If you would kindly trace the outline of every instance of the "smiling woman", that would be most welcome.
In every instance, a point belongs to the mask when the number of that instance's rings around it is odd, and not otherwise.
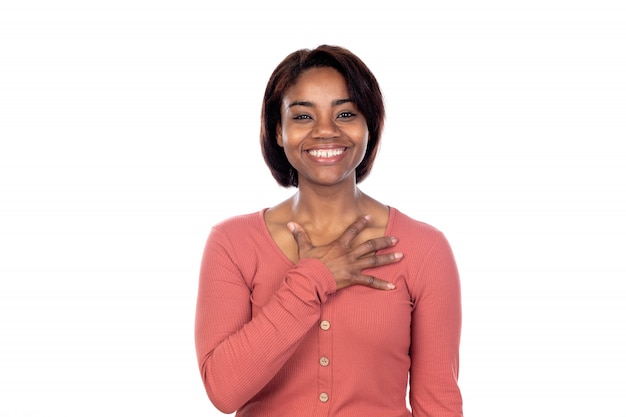
[[[197,358],[206,392],[215,406],[225,413],[237,412],[237,417],[293,416],[462,417],[462,401],[457,382],[461,316],[459,277],[453,255],[445,236],[434,227],[411,218],[363,193],[357,184],[369,174],[377,152],[385,114],[381,91],[374,76],[360,59],[343,47],[321,46],[313,50],[299,50],[286,57],[275,70],[267,84],[262,111],[261,144],[266,163],[279,185],[298,187],[294,195],[272,207],[227,219],[214,226],[207,240],[201,267],[195,328]]]

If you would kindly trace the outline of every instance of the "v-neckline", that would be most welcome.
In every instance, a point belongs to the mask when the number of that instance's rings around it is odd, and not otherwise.
[[[297,263],[294,263],[280,247],[271,234],[268,226],[265,220],[265,213],[270,207],[266,207],[258,212],[258,218],[261,223],[264,235],[270,245],[273,249],[284,262],[293,267]],[[388,212],[388,217],[385,229],[384,235],[386,236],[390,235],[390,231],[394,222],[396,213],[396,209],[390,206],[387,206],[389,211]]]

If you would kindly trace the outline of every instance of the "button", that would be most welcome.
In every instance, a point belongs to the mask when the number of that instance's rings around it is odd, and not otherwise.
[[[329,397],[327,393],[321,393],[319,396],[319,400],[324,403],[326,403],[329,399]]]
[[[329,360],[328,358],[323,356],[324,357],[321,357],[319,361],[321,365],[325,367],[329,365]]]
[[[320,328],[323,330],[329,330],[330,328],[330,322],[326,320],[322,320],[320,324]]]

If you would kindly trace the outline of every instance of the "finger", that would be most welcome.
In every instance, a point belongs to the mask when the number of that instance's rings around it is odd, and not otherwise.
[[[299,250],[309,249],[313,246],[308,235],[304,229],[298,224],[294,222],[290,222],[286,225],[292,233],[297,245]]]
[[[383,290],[391,290],[395,289],[395,285],[389,282],[371,276],[362,275],[355,279],[355,285],[361,285],[376,289]]]
[[[361,244],[354,248],[353,253],[356,257],[360,257],[366,254],[374,252],[394,246],[398,241],[398,239],[392,236],[386,236],[378,238],[371,239]]]
[[[398,262],[403,258],[403,254],[399,252],[395,252],[393,253],[375,255],[364,257],[355,262],[353,266],[362,270],[386,265]]]
[[[371,219],[371,215],[366,215],[359,218],[347,228],[337,240],[342,243],[344,247],[349,248],[352,242],[359,234],[359,233],[365,229]]]

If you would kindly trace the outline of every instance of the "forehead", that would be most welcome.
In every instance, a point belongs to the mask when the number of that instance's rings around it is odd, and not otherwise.
[[[329,95],[343,98],[347,98],[349,94],[345,79],[342,74],[335,69],[330,67],[321,67],[308,69],[299,76],[295,84],[286,90],[284,97],[286,99],[302,99],[306,96],[324,96]]]

